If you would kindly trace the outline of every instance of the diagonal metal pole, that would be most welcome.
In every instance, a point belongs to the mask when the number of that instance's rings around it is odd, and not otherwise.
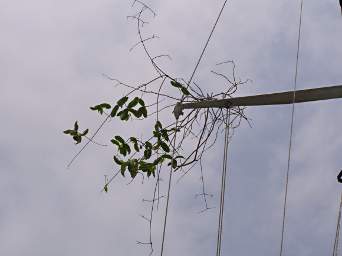
[[[228,108],[236,106],[252,106],[273,105],[290,104],[294,103],[298,103],[331,99],[342,98],[342,85],[335,85],[337,86],[324,87],[309,89],[297,90],[295,100],[293,98],[293,91],[282,92],[278,93],[256,95],[217,100],[205,100],[198,102],[179,103],[175,106],[174,110],[174,114],[177,120],[184,109],[212,108]]]

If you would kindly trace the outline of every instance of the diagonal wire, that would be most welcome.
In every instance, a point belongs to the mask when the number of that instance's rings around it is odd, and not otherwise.
[[[296,59],[295,72],[294,84],[293,95],[292,109],[291,116],[291,122],[290,131],[289,144],[288,153],[287,168],[285,186],[285,193],[284,198],[283,213],[282,224],[281,237],[280,252],[280,256],[282,256],[283,252],[284,242],[285,224],[286,220],[286,215],[287,201],[288,191],[289,177],[291,158],[292,146],[293,128],[294,124],[295,104],[297,85],[298,72],[299,60],[300,45],[301,39],[302,15],[303,11],[303,4],[304,0],[301,0],[300,11],[299,26],[298,30],[297,49]]]
[[[188,85],[189,86],[191,82],[203,57],[207,47],[210,41],[214,31],[220,18],[223,11],[228,0],[225,0],[218,15],[216,20],[207,40],[198,60],[192,73],[189,80]],[[172,179],[172,172],[173,174],[172,168],[172,164],[169,176],[168,189],[166,202],[166,206],[164,218],[163,230],[161,248],[161,256],[163,255],[164,249],[165,238],[166,230],[167,219],[169,203],[171,189]],[[174,140],[173,154],[172,158],[174,158],[175,150],[176,139],[177,129],[176,130]],[[176,129],[178,121],[176,118]],[[184,97],[182,97],[181,101],[183,101]]]
[[[191,83],[194,76],[201,61],[208,45],[210,41],[214,31],[217,25],[223,11],[225,7],[228,0],[225,0],[223,4],[215,22],[207,40],[204,47],[196,64],[194,69],[188,82],[188,86],[190,86],[190,82]]]
[[[333,252],[333,256],[337,256],[338,255],[339,243],[340,227],[341,217],[342,201],[342,193],[341,191],[340,202],[338,217],[337,224],[335,238]]]
[[[170,173],[169,174],[168,189],[166,201],[166,205],[164,218],[163,229],[162,238],[161,249],[161,253],[160,255],[162,256],[164,251],[164,245],[166,232],[166,228],[168,213],[169,203],[171,188],[172,180],[173,168],[173,164],[171,163]],[[173,142],[172,161],[174,160],[174,156],[176,151],[176,139],[177,131],[178,119],[176,119],[174,140]]]

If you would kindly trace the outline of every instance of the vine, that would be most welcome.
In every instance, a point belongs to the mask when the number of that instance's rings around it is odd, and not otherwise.
[[[104,120],[89,138],[89,129],[80,132],[78,121],[74,123],[73,129],[64,130],[64,133],[72,137],[76,144],[82,143],[83,139],[88,140],[67,165],[69,166],[75,161],[90,142],[98,144],[94,139],[97,134],[109,120],[116,119],[124,123],[130,120],[137,122],[148,119],[152,125],[149,135],[142,139],[134,135],[127,137],[117,134],[108,139],[115,149],[112,160],[117,169],[114,175],[109,178],[105,177],[103,191],[108,192],[111,182],[120,174],[125,177],[127,172],[132,180],[139,174],[148,178],[152,177],[156,178],[151,200],[142,200],[151,204],[151,209],[149,217],[142,216],[149,224],[149,242],[136,242],[140,244],[146,244],[150,246],[150,256],[153,252],[152,227],[153,213],[161,198],[159,186],[161,171],[164,165],[171,167],[174,172],[181,171],[179,179],[183,177],[199,163],[200,164],[202,189],[199,195],[203,197],[205,208],[201,212],[210,209],[207,200],[208,194],[205,190],[205,182],[202,167],[202,159],[206,151],[214,145],[223,126],[228,125],[234,130],[244,120],[248,121],[243,107],[232,107],[230,111],[231,118],[229,124],[225,124],[226,112],[222,109],[201,109],[191,110],[180,115],[175,128],[175,121],[163,123],[159,116],[166,111],[169,115],[177,103],[190,102],[198,102],[216,99],[231,98],[241,85],[247,84],[249,80],[240,80],[236,74],[236,64],[232,61],[219,62],[216,66],[231,65],[231,75],[222,73],[216,70],[210,72],[226,84],[226,91],[217,93],[207,92],[195,82],[187,83],[184,79],[175,77],[164,70],[156,61],[161,58],[171,59],[168,54],[153,55],[149,49],[148,45],[150,41],[156,39],[156,35],[144,35],[143,28],[147,23],[148,16],[153,18],[157,15],[152,8],[139,0],[134,0],[132,6],[138,8],[137,14],[126,17],[136,22],[138,34],[138,42],[131,47],[130,52],[140,46],[148,59],[155,74],[149,81],[135,85],[130,84],[108,75],[103,75],[116,85],[128,89],[128,92],[114,103],[103,102],[90,107],[90,110],[105,116]],[[177,131],[177,140],[173,145],[174,138]],[[175,152],[174,156],[169,152]]]

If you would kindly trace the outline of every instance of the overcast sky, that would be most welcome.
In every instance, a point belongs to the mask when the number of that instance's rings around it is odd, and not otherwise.
[[[150,198],[153,187],[153,179],[142,184],[138,179],[128,186],[129,178],[118,177],[111,185],[108,194],[100,193],[106,175],[113,174],[113,147],[90,146],[68,170],[66,166],[78,149],[62,132],[78,120],[81,126],[94,130],[102,119],[88,108],[102,101],[114,102],[125,92],[103,77],[104,73],[134,85],[151,77],[152,71],[141,49],[129,50],[137,41],[136,25],[125,18],[136,12],[129,1],[109,0],[90,1],[42,0],[0,0],[0,118],[1,122],[0,147],[0,255],[12,256],[61,255],[69,256],[118,255],[149,255],[148,246],[135,245],[137,240],[144,242],[148,240],[148,225],[140,216],[149,214],[148,204],[142,202],[142,198]],[[229,163],[229,177],[224,222],[223,255],[274,255],[279,253],[282,209],[291,110],[291,106],[252,107],[246,111],[252,122],[252,129],[245,122],[236,131],[230,146]],[[340,187],[335,177],[342,168],[342,131],[341,99],[322,102],[308,103],[296,106],[285,241],[285,255],[328,255],[332,253],[338,210]],[[241,95],[289,90],[293,88],[297,30],[300,1],[245,0],[241,1],[229,1],[194,80],[208,91],[219,92],[224,88],[222,82],[209,72],[217,62],[234,59],[240,77],[254,80],[236,94]],[[194,196],[201,191],[199,168],[195,169],[181,181],[173,184],[164,255],[215,255],[218,214],[219,183],[222,163],[223,134],[215,148],[205,156],[204,171],[208,193],[214,194],[208,204],[215,209],[198,214],[204,207],[202,200]],[[156,54],[169,53],[173,61],[163,61],[162,65],[178,77],[189,78],[223,0],[165,0],[161,1],[147,1],[157,14],[145,31],[160,36],[150,44]],[[342,84],[342,18],[337,0],[311,0],[304,3],[302,39],[298,83],[298,89],[328,85]],[[137,123],[110,122],[96,139],[105,143],[112,136],[120,133],[125,136],[146,130],[149,124],[139,127]],[[155,255],[159,253],[164,205],[162,200],[153,228]],[[162,182],[162,189],[165,194],[166,182]],[[170,109],[169,118],[173,117]]]

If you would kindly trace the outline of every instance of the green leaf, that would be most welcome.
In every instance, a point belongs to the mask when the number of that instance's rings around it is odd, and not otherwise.
[[[103,103],[99,105],[99,107],[107,109],[110,109],[111,107],[111,105],[107,103]]]
[[[155,178],[155,173],[156,167],[154,166],[152,166],[151,171],[152,174]]]
[[[140,118],[142,115],[142,113],[137,110],[133,109],[128,109],[128,111],[132,113],[135,117]]]
[[[112,139],[111,142],[116,145],[117,145],[118,149],[120,154],[126,156],[127,154],[127,149],[130,153],[130,148],[128,149],[127,148],[125,145],[127,145],[123,139],[123,138],[119,136],[115,136],[115,139]]]
[[[130,118],[129,117],[128,109],[126,109],[120,112],[120,119],[124,121],[126,121]]]
[[[110,109],[111,107],[111,105],[107,103],[103,103],[98,105],[97,105],[93,107],[90,107],[91,110],[98,111],[102,116],[103,112],[103,109]]]
[[[134,137],[130,137],[130,141],[133,143],[135,151],[139,152],[140,151],[137,139]]]
[[[125,97],[124,97],[117,101],[117,105],[119,105],[121,107],[127,102],[128,98],[126,95]]]
[[[161,134],[164,139],[164,140],[169,141],[169,137],[166,129],[162,129],[161,132]]]
[[[168,154],[164,154],[161,156],[165,159],[172,159],[172,156]]]
[[[154,166],[150,169],[148,169],[147,173],[147,177],[150,177],[151,175],[152,174],[155,178],[155,167]]]
[[[140,161],[139,164],[139,170],[143,171],[141,172],[146,172],[148,177],[149,177],[152,173],[154,177],[155,175],[156,165],[155,167],[154,163],[149,163],[142,161]]]
[[[161,141],[159,141],[159,143],[161,147],[164,151],[168,153],[169,151],[170,153],[170,148],[169,147],[165,142]]]
[[[147,177],[150,177],[151,173],[155,178],[155,174],[156,166],[154,164],[150,163],[146,163],[146,164],[143,168],[143,172],[146,172],[147,173]]]
[[[180,89],[184,95],[190,95],[190,93],[187,88],[182,85],[181,83],[171,80],[171,85],[175,87]]]
[[[162,129],[162,125],[160,121],[156,121],[155,128],[156,131],[160,131],[158,130]]]
[[[158,158],[154,160],[153,164],[156,165],[157,165],[163,162],[163,160],[164,160],[162,156],[158,157]]]
[[[132,169],[131,173],[130,171],[131,178],[135,178],[138,172],[136,172]]]
[[[142,106],[144,107],[140,107],[138,110],[138,112],[139,112],[145,117],[143,118],[147,118],[147,111],[146,107]]]
[[[140,150],[138,144],[139,143],[134,143],[134,148],[136,152],[139,152]]]
[[[119,153],[123,155],[124,156],[128,155],[127,154],[127,152],[125,148],[126,147],[121,146],[119,148]]]
[[[103,109],[98,106],[93,106],[95,107],[90,107],[90,109],[94,111],[98,111],[102,116],[103,112]]]
[[[128,144],[124,143],[123,146],[128,154],[132,153],[131,152],[131,150]]]
[[[79,127],[78,124],[77,120],[74,124],[74,131],[76,131],[77,132]]]
[[[83,131],[84,132],[79,135],[84,136],[89,132],[89,129],[87,129]]]
[[[140,99],[138,101],[141,106],[145,106],[145,103],[142,98],[138,98]]]
[[[190,95],[190,93],[187,88],[183,87],[182,86],[181,90],[184,95]]]
[[[77,144],[81,143],[82,137],[80,135],[76,135],[74,137],[73,135],[73,139],[76,141],[76,145]]]
[[[138,143],[138,140],[134,137],[130,137],[129,139],[133,144],[134,150],[138,152],[140,151]]]
[[[160,134],[159,130],[154,130],[153,132],[153,136],[157,138],[160,138]]]
[[[132,101],[131,100],[127,107],[128,108],[132,108],[136,106],[139,102],[139,97],[135,97]]]
[[[115,156],[113,157],[116,164],[121,165],[123,164],[123,161],[118,158]]]
[[[149,159],[150,158],[152,154],[152,150],[149,148],[145,150],[144,153],[144,157],[145,159]]]
[[[182,88],[183,87],[182,84],[179,83],[179,82],[172,80],[171,81],[171,85],[177,88]]]
[[[125,140],[120,136],[116,135],[118,136],[113,137],[122,144],[125,144]]]
[[[134,143],[137,143],[137,139],[134,137],[130,137],[130,141]]]
[[[159,137],[157,143],[156,142],[152,149],[155,150],[159,149],[160,145],[160,141],[162,140],[159,140]]]
[[[128,171],[129,171],[132,178],[135,178],[136,174],[137,176],[138,170],[138,161],[135,159],[130,159],[132,160],[128,160]]]
[[[144,171],[142,172],[146,172],[149,167],[148,168],[149,165],[150,164],[142,160],[140,160],[139,165],[139,170]]]
[[[151,148],[153,147],[152,144],[148,141],[146,141],[145,144],[145,148],[153,149]]]
[[[114,139],[111,140],[111,141],[113,144],[119,146],[117,147],[121,147],[121,144],[117,141]]]
[[[112,110],[110,115],[112,116],[110,117],[115,117],[119,109],[119,105],[116,105]]]
[[[69,134],[73,136],[77,135],[77,132],[73,130],[69,130],[71,129],[63,131],[65,134]]]
[[[126,176],[124,174],[126,170],[127,166],[127,163],[125,162],[123,162],[121,166],[120,171],[123,177],[124,176]]]
[[[161,163],[166,159],[170,159],[171,161],[172,157],[172,156],[167,154],[163,154],[163,155],[157,158],[153,163],[155,165],[157,165]]]

